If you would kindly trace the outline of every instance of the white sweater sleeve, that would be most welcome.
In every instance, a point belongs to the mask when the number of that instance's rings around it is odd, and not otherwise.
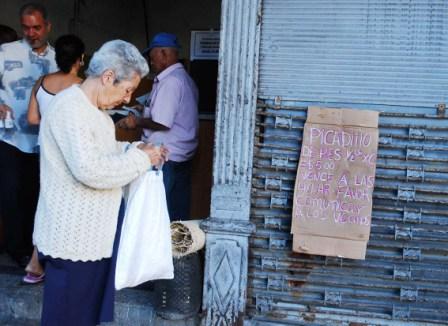
[[[130,148],[126,151],[120,150],[115,138],[111,139],[108,137],[115,137],[109,123],[98,120],[98,113],[91,107],[81,107],[74,103],[60,101],[60,106],[56,108],[48,122],[51,134],[61,152],[68,167],[75,178],[80,182],[90,187],[100,189],[109,189],[124,186],[148,169],[151,165],[147,155],[136,147]]]
[[[122,141],[116,141],[117,150],[120,152],[125,152],[130,148],[131,144],[130,142]]]

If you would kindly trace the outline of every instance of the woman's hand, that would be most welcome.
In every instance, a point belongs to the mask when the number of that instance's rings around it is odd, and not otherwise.
[[[148,155],[150,161],[153,166],[160,166],[167,160],[168,156],[168,151],[166,147],[162,146],[154,146],[153,144],[149,144],[141,143],[136,147],[143,151]]]

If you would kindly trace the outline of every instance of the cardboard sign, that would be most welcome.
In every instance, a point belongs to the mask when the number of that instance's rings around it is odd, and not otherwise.
[[[365,259],[366,246],[370,234],[372,203],[372,195],[374,186],[378,143],[378,112],[374,111],[346,109],[329,109],[309,106],[307,119],[304,129],[303,140],[294,193],[292,226],[293,242],[293,251],[303,253],[359,259]]]

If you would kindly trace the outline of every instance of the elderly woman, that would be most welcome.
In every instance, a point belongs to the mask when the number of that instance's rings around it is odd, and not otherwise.
[[[163,163],[166,152],[148,144],[132,144],[115,141],[114,123],[105,111],[124,103],[128,103],[141,78],[147,74],[149,69],[145,60],[134,46],[124,41],[116,40],[105,43],[93,56],[86,72],[87,78],[82,84],[69,87],[56,95],[50,104],[41,122],[40,140],[41,158],[41,185],[33,238],[45,267],[46,277],[42,315],[42,325],[95,325],[113,320],[115,255],[121,227],[120,222],[123,216],[122,187],[155,165]]]

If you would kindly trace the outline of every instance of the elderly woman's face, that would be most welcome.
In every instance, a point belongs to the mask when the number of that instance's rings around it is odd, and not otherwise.
[[[111,109],[119,106],[124,103],[129,103],[130,100],[133,93],[139,84],[141,79],[139,75],[135,74],[130,80],[124,80],[118,83],[113,83],[113,81],[106,82],[103,92],[99,100],[98,106],[103,109]]]

